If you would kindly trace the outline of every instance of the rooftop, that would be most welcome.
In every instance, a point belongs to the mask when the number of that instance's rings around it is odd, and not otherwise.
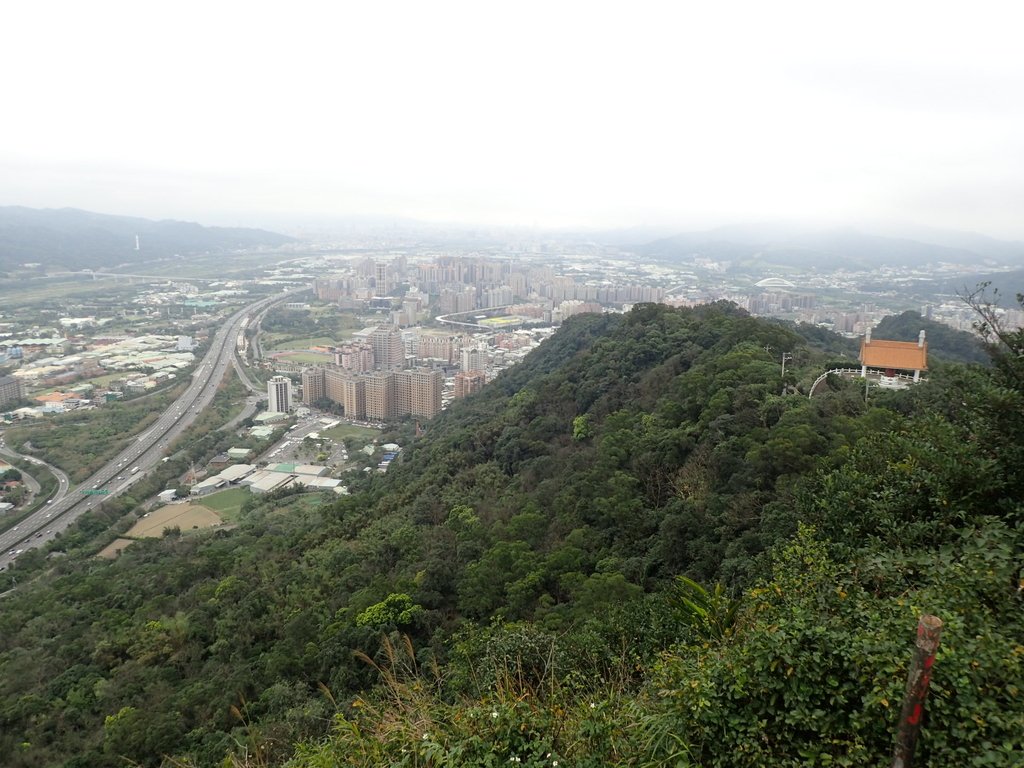
[[[927,342],[905,342],[877,339],[873,339],[868,336],[862,340],[860,358],[862,364],[871,368],[912,370],[927,371]]]

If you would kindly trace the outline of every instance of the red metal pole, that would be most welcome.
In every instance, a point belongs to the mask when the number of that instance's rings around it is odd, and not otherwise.
[[[928,692],[932,667],[940,641],[942,621],[933,615],[922,615],[919,621],[914,653],[908,673],[906,691],[902,708],[893,761],[892,768],[911,768],[916,743],[920,730],[925,701]]]

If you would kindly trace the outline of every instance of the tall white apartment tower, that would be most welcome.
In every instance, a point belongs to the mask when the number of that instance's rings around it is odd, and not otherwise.
[[[286,377],[278,375],[271,378],[267,383],[268,401],[268,412],[275,412],[286,413],[290,411],[291,405],[291,381]]]

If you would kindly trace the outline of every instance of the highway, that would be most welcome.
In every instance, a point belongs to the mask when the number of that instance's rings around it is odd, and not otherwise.
[[[3,438],[0,436],[0,456],[17,459],[23,459],[34,465],[44,468],[52,473],[58,479],[58,488],[50,502],[56,502],[62,500],[67,494],[70,489],[70,481],[66,473],[60,469],[41,460],[34,457],[26,456],[19,454],[4,444]],[[34,490],[38,492],[38,488]]]
[[[237,334],[246,318],[293,294],[307,289],[297,289],[268,297],[248,305],[229,317],[215,334],[205,355],[195,369],[191,385],[159,418],[118,455],[82,484],[80,491],[106,491],[106,494],[73,493],[45,505],[15,527],[0,535],[0,570],[4,569],[20,554],[48,542],[86,511],[127,490],[164,457],[167,446],[188,428],[200,411],[211,402],[228,367],[236,363],[235,346]],[[66,493],[66,476],[60,488]]]

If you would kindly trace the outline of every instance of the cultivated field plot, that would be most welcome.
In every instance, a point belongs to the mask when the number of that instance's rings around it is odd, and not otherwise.
[[[221,518],[216,512],[202,505],[191,503],[165,506],[153,511],[138,521],[124,536],[129,537],[161,537],[165,528],[177,527],[184,533],[195,527],[202,528],[215,526],[221,524]]]
[[[246,488],[232,488],[203,497],[202,506],[215,512],[223,519],[230,521],[237,517],[244,502],[252,496]]]

